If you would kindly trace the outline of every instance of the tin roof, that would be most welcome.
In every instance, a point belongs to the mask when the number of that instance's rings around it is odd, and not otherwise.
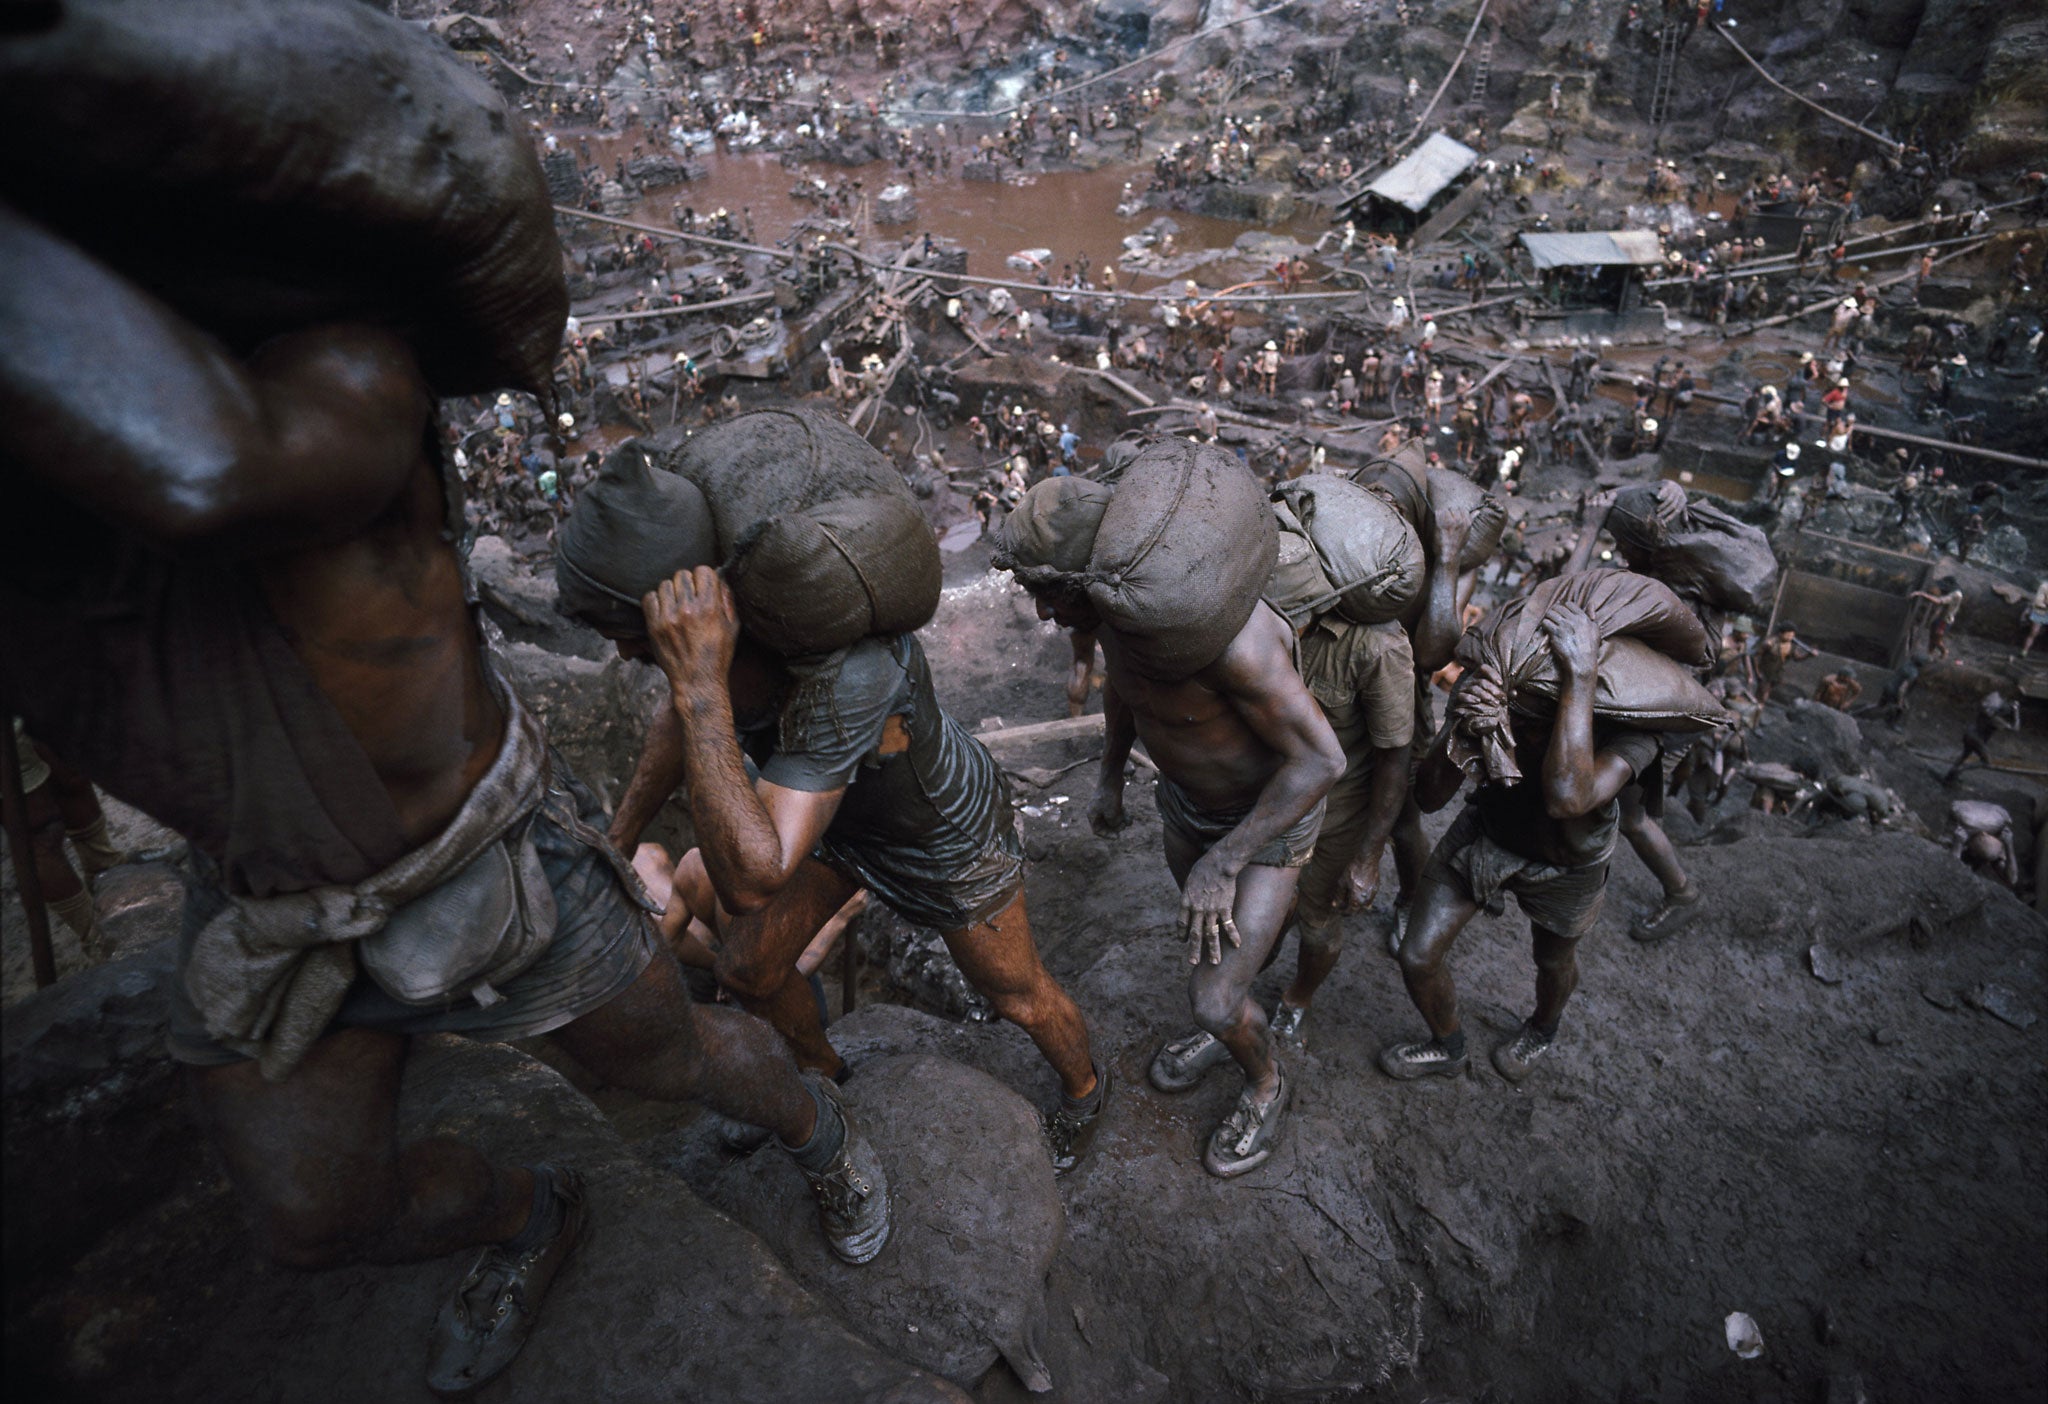
[[[1659,264],[1663,256],[1658,236],[1650,230],[1631,230],[1575,233],[1525,233],[1519,237],[1538,271],[1559,267],[1624,266],[1649,266]]]
[[[1439,132],[1431,136],[1395,166],[1382,174],[1366,187],[1369,192],[1418,214],[1439,194],[1478,160],[1478,154],[1471,148]]]

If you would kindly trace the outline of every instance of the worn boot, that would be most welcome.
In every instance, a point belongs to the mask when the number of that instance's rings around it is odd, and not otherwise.
[[[818,1122],[810,1141],[800,1148],[783,1145],[809,1183],[818,1202],[821,1228],[833,1253],[849,1264],[859,1265],[873,1260],[883,1250],[892,1229],[887,1181],[878,1158],[822,1080],[807,1081],[817,1105]]]
[[[1229,1060],[1229,1051],[1219,1040],[1205,1031],[1195,1030],[1162,1046],[1150,1065],[1148,1076],[1153,1086],[1161,1092],[1176,1093],[1189,1090],[1198,1084],[1209,1069]]]
[[[525,1230],[508,1242],[484,1248],[441,1312],[433,1330],[426,1384],[438,1395],[465,1395],[501,1373],[515,1358],[535,1326],[541,1301],[578,1239],[584,1216],[584,1187],[580,1176],[571,1169],[537,1166],[531,1169],[535,1184],[535,1205]]]
[[[1687,926],[1701,913],[1702,894],[1697,884],[1689,882],[1678,893],[1665,895],[1656,907],[1638,915],[1628,931],[1633,940],[1646,944],[1660,942],[1676,934]]]
[[[1112,1077],[1109,1071],[1097,1063],[1095,1067],[1097,1086],[1094,1095],[1084,1103],[1074,1103],[1062,1094],[1057,1105],[1044,1117],[1044,1128],[1055,1175],[1064,1175],[1073,1170],[1088,1153],[1111,1096]]]

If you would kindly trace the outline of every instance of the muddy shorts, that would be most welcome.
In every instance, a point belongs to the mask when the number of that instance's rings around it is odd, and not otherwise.
[[[1505,912],[1505,895],[1513,893],[1522,912],[1533,924],[1566,939],[1577,940],[1590,932],[1602,909],[1609,868],[1607,861],[1576,868],[1565,868],[1522,857],[1499,846],[1484,834],[1478,812],[1468,805],[1439,841],[1426,864],[1422,878],[1444,883],[1497,916]]]
[[[1161,775],[1156,785],[1156,803],[1165,829],[1203,854],[1235,829],[1251,809],[1251,805],[1225,812],[1205,810],[1196,805],[1178,785]],[[1299,869],[1308,865],[1316,850],[1317,838],[1324,816],[1325,804],[1321,802],[1289,829],[1257,850],[1247,861],[1254,865]]]
[[[964,861],[935,862],[931,850],[901,846],[869,845],[829,838],[820,842],[813,856],[866,889],[912,923],[934,929],[943,934],[972,928],[1002,912],[1023,883],[1024,851],[1013,814],[1007,824],[999,824],[981,850]]]
[[[653,958],[660,939],[650,914],[604,854],[542,815],[532,819],[531,838],[557,905],[557,929],[536,964],[497,988],[503,999],[485,1008],[466,996],[439,1009],[399,1002],[363,974],[358,974],[330,1028],[362,1028],[403,1035],[450,1033],[484,1041],[509,1042],[553,1031],[607,1004],[635,982]],[[218,888],[197,881],[187,888],[167,1047],[175,1061],[198,1066],[222,1066],[246,1059],[212,1038],[184,989],[183,968],[200,930],[228,901]],[[583,822],[600,828],[606,821],[593,795],[572,778],[568,784]]]

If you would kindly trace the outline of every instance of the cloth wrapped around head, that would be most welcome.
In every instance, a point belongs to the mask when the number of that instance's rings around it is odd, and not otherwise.
[[[637,441],[628,441],[612,451],[596,479],[578,493],[572,511],[557,536],[557,581],[560,611],[606,634],[636,636],[646,632],[640,598],[679,571],[718,562],[710,510],[701,492],[683,477],[655,468]]]
[[[998,533],[993,559],[995,567],[1013,572],[1025,585],[1058,583],[1062,578],[1079,576],[1087,571],[1102,517],[1115,492],[1112,487],[1084,478],[1070,476],[1049,478],[1031,487],[1005,519]]]
[[[1631,561],[1640,559],[1664,546],[1670,533],[1686,516],[1689,497],[1680,485],[1669,480],[1660,480],[1656,483],[1635,485],[1618,494],[1608,513],[1606,527]]]

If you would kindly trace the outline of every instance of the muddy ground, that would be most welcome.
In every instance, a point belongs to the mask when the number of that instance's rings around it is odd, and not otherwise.
[[[1710,892],[1706,916],[1667,947],[1641,948],[1622,935],[1627,914],[1654,895],[1646,872],[1624,853],[1557,1053],[1523,1089],[1501,1082],[1482,1055],[1515,1028],[1531,997],[1525,926],[1512,915],[1475,921],[1454,958],[1476,1052],[1471,1074],[1443,1085],[1395,1085],[1372,1065],[1379,1046],[1420,1030],[1383,945],[1384,914],[1353,919],[1345,961],[1314,1009],[1283,1152],[1241,1182],[1215,1182],[1198,1165],[1199,1145],[1237,1093],[1227,1070],[1177,1099],[1144,1084],[1151,1052],[1186,1024],[1183,959],[1146,776],[1132,786],[1133,827],[1110,841],[1086,830],[1093,739],[1001,748],[1013,772],[1067,771],[1042,787],[1022,782],[1034,922],[1051,967],[1083,1005],[1120,1085],[1093,1162],[1057,1188],[1067,1219],[1048,1288],[1055,1399],[2032,1399],[2048,1386],[2041,1321],[2048,1148],[2043,921],[1918,837],[1763,817],[1733,797],[1701,826],[1674,815],[1686,862]],[[36,1233],[10,1228],[9,1364],[70,1398],[413,1398],[420,1317],[456,1264],[299,1277],[259,1267],[148,1043],[160,948],[9,1012],[9,1205],[43,1207]],[[655,1225],[714,1213],[657,1188],[678,1173],[774,1244],[802,1198],[794,1181],[741,1196],[690,1112],[595,1086],[544,1041],[531,1051],[564,1069],[609,1115],[549,1109],[590,1105],[538,1064],[471,1062],[452,1085],[442,1052],[424,1059],[439,1114],[504,1145],[558,1142],[568,1124],[602,1163],[651,1167],[606,1183],[662,1204],[616,1227],[560,1280],[536,1353],[487,1398],[555,1398],[600,1322],[618,1398],[645,1380],[693,1397],[834,1398],[772,1371],[740,1389],[726,1364],[748,1328],[704,1326],[685,1351],[653,1347],[674,1307],[625,1308]],[[925,635],[945,703],[964,719],[1017,725],[1059,715],[1064,646],[1005,581],[981,573],[978,548],[950,557],[946,604]],[[1020,1032],[879,1003],[871,971],[857,1012],[834,1030],[856,1067],[927,1052],[979,1067],[1031,1104],[1050,1099],[1053,1080]],[[525,649],[530,688],[596,766],[627,764],[634,679],[613,666]],[[801,1350],[925,1364],[898,1320],[881,1330],[852,1275],[842,1287],[804,1277]],[[1847,718],[1773,705],[1757,753],[1849,755],[1863,744]],[[969,1252],[944,1264],[930,1309],[959,1300],[1002,1254]],[[1760,1325],[1764,1355],[1743,1361],[1724,1344],[1724,1317],[1738,1310]],[[889,1131],[909,1143],[964,1114],[943,1099]],[[961,1383],[986,1402],[1024,1397],[1010,1365]],[[654,1292],[753,1291],[787,1280],[764,1268],[741,1287],[690,1276]],[[1290,955],[1257,988],[1276,998]]]

